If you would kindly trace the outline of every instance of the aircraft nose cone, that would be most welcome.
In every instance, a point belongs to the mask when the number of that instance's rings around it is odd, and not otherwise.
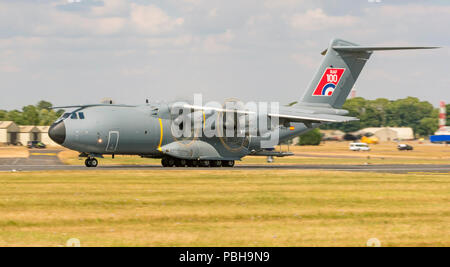
[[[53,124],[50,128],[48,133],[50,138],[55,142],[59,144],[63,144],[65,140],[66,136],[66,130],[65,126],[64,121],[60,121],[60,122]]]

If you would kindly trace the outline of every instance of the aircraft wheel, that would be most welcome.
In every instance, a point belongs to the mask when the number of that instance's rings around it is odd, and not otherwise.
[[[230,160],[226,161],[222,161],[222,166],[225,167],[234,167],[235,163],[235,161],[233,160]]]
[[[185,164],[189,167],[197,167],[198,165],[198,163],[194,160],[187,160],[187,164]]]
[[[189,161],[188,162],[188,166],[191,167],[199,167],[199,161],[197,160],[191,160]]]
[[[87,167],[91,167],[90,159],[88,157],[85,161],[85,166]]]
[[[90,161],[90,167],[94,167],[94,168],[98,166],[98,160],[94,158],[93,157]]]
[[[175,166],[178,167],[185,167],[187,163],[186,160],[182,159],[177,159],[175,162]]]
[[[167,160],[167,167],[174,167],[175,165],[175,160],[171,158],[170,158],[168,159]]]
[[[222,165],[222,161],[218,160],[214,161],[211,162],[211,167],[221,167]]]
[[[166,158],[162,158],[161,160],[161,164],[163,167],[167,167],[167,159]]]
[[[209,167],[210,165],[210,161],[208,160],[201,160],[200,162],[200,166],[203,167]]]

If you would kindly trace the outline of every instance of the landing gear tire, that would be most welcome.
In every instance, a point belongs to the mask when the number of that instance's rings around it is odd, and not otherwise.
[[[94,168],[98,166],[98,160],[94,158],[87,158],[85,161],[85,166],[88,167],[94,167]]]
[[[222,161],[222,166],[225,167],[234,167],[235,163],[235,161],[233,160],[229,160],[225,161]]]
[[[179,159],[175,161],[175,166],[178,167],[185,167],[187,164],[186,160],[182,159]]]
[[[211,167],[221,167],[222,165],[222,161],[218,160],[214,161],[211,162]]]
[[[161,165],[164,167],[169,167],[167,165],[168,163],[166,158],[162,158],[164,159],[161,159]]]
[[[199,161],[197,160],[188,160],[187,162],[187,166],[190,167],[198,167],[199,165]]]
[[[201,160],[200,162],[200,166],[203,167],[210,167],[210,161],[208,160]]]
[[[171,158],[168,158],[167,161],[167,167],[174,167],[175,165],[175,160]]]
[[[94,158],[90,160],[92,161],[90,163],[91,167],[97,167],[98,165],[98,160]]]

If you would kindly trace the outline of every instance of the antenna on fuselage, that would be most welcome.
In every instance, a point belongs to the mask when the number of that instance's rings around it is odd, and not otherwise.
[[[111,104],[109,105],[115,104],[112,98],[104,98],[99,102],[102,104]]]

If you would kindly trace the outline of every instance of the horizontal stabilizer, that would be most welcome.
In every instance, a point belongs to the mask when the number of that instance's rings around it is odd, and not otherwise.
[[[437,49],[441,47],[422,47],[416,46],[418,47],[394,47],[396,46],[388,47],[367,46],[332,46],[333,49],[337,51],[348,52],[364,52],[383,51],[404,50],[410,50],[431,49]],[[328,52],[328,48],[320,54],[324,55]]]
[[[377,51],[398,50],[408,50],[427,49],[435,49],[440,47],[385,47],[365,46],[333,46],[332,48],[335,50],[347,52],[360,52]]]

